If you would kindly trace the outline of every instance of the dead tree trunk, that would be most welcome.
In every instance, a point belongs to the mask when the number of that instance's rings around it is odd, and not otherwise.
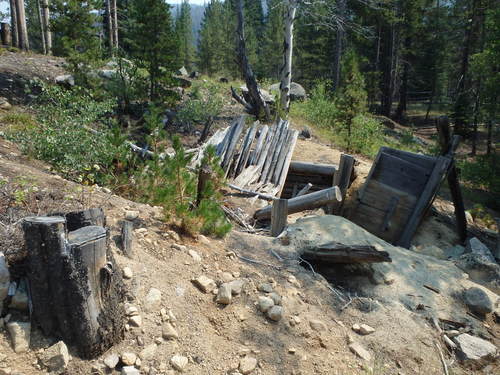
[[[244,25],[243,4],[243,0],[238,0],[237,7],[237,32],[238,44],[237,49],[238,61],[241,71],[244,76],[250,100],[248,104],[251,108],[251,114],[255,115],[258,119],[264,117],[266,121],[270,121],[270,111],[268,106],[261,94],[246,53],[246,45],[244,37]],[[248,107],[244,104],[245,108]]]
[[[3,45],[5,45],[10,46],[12,42],[12,37],[11,33],[10,24],[6,23],[1,23],[1,40]]]
[[[45,34],[43,18],[40,2],[40,0],[36,1],[37,10],[37,14],[39,22],[40,28],[40,33],[42,46],[43,54],[47,54],[47,47],[45,39]]]
[[[100,226],[86,226],[66,234],[66,220],[60,216],[26,218],[23,223],[24,235],[28,252],[27,262],[28,266],[28,277],[33,306],[33,317],[45,334],[63,339],[67,344],[76,346],[81,356],[87,358],[93,358],[101,354],[115,343],[123,339],[124,329],[124,310],[123,306],[124,292],[121,276],[107,245],[106,229]]]
[[[26,21],[25,10],[25,5],[24,0],[15,0],[16,5],[17,25],[18,34],[19,42],[19,48],[24,49],[22,50],[29,51],[29,43],[27,27]]]
[[[18,46],[19,48],[19,37],[17,25],[17,21],[16,0],[10,0],[10,11],[11,19],[12,39],[12,46],[17,48]]]
[[[50,30],[50,19],[49,0],[41,0],[42,2],[42,19],[44,27],[43,26],[44,32],[44,37],[46,45],[46,53],[50,55],[51,53],[52,55],[52,34]]]
[[[117,1],[115,0],[111,0],[112,2],[111,7],[112,5],[112,10],[113,30],[113,34],[114,49],[118,48],[119,44],[118,32],[118,28]]]
[[[114,43],[113,18],[112,13],[111,0],[106,0],[106,6],[107,22],[108,42],[110,52],[113,53]]]
[[[280,86],[280,106],[283,113],[288,113],[290,104],[290,93],[292,78],[292,68],[293,46],[293,31],[296,12],[298,5],[298,0],[286,0],[286,10],[284,30],[283,61],[283,65],[280,72],[281,79]]]
[[[336,3],[338,14],[341,19],[341,21],[337,23],[336,37],[335,44],[335,51],[333,65],[333,82],[332,87],[333,91],[337,91],[340,84],[341,68],[341,59],[343,54],[344,46],[345,31],[342,22],[345,18],[346,10],[346,0],[337,0]]]

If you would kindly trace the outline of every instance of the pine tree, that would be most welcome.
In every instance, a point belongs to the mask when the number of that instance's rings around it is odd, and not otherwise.
[[[179,61],[179,43],[173,28],[170,6],[162,0],[137,0],[130,4],[130,8],[129,21],[127,33],[128,43],[131,55],[139,66],[145,68],[149,74],[149,95],[151,100],[155,100],[159,98],[160,94],[160,85],[161,81],[167,79],[176,68]]]
[[[175,28],[176,33],[179,40],[179,45],[180,59],[183,65],[190,71],[193,66],[193,60],[194,50],[192,28],[191,12],[191,8],[188,0],[183,0],[182,4],[180,5],[180,9],[178,17],[176,21]]]

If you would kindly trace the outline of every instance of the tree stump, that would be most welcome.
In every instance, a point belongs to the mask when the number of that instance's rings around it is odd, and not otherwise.
[[[100,226],[86,226],[66,234],[66,220],[62,217],[29,217],[24,220],[23,227],[28,253],[28,272],[34,319],[41,327],[45,334],[60,338],[70,345],[74,345],[83,358],[94,358],[101,354],[115,343],[123,339],[125,314],[123,305],[124,291],[122,278],[107,244],[107,233],[105,228]]]

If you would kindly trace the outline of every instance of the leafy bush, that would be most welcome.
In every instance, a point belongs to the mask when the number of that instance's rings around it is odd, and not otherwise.
[[[37,99],[33,108],[36,114],[36,121],[22,114],[14,115],[10,119],[11,125],[6,132],[6,136],[11,140],[19,144],[23,152],[34,158],[43,160],[52,164],[54,168],[67,177],[78,181],[92,184],[100,181],[119,151],[119,148],[111,143],[109,128],[111,124],[108,115],[113,109],[113,104],[111,100],[100,102],[95,101],[90,93],[80,88],[66,90],[59,87],[39,83],[41,92]]]
[[[473,160],[463,160],[458,163],[461,173],[461,179],[474,188],[482,189],[494,193],[500,193],[500,161],[497,154],[490,155],[482,155],[477,157]]]
[[[194,84],[189,98],[183,105],[177,114],[177,120],[183,124],[202,123],[206,122],[209,117],[214,117],[220,114],[222,110],[224,102],[223,94],[221,92],[220,84],[210,81],[205,82],[199,81]]]

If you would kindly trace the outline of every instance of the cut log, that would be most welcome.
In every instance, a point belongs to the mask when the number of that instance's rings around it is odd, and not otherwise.
[[[331,242],[314,248],[306,249],[301,255],[302,258],[307,261],[336,264],[357,263],[369,263],[392,262],[392,260],[388,252],[375,250],[375,247],[366,245],[347,245],[335,242]]]
[[[316,175],[321,175],[330,177],[333,181],[333,177],[337,170],[336,165],[311,163],[298,161],[291,161],[289,169],[289,173],[293,174]]]
[[[296,195],[296,197],[299,197],[307,194],[313,185],[311,183],[307,183]]]
[[[69,345],[74,345],[83,358],[94,358],[107,350],[114,344],[123,339],[125,314],[123,306],[124,290],[121,275],[107,246],[106,228],[98,226],[86,226],[70,233],[66,237],[65,228],[65,221],[64,217],[29,217],[24,220],[23,227],[27,250],[28,277],[33,309],[33,317],[46,335],[59,338]]]
[[[128,220],[124,220],[122,223],[121,234],[121,242],[122,250],[125,255],[130,258],[133,258],[133,222]]]
[[[354,168],[355,160],[351,155],[346,154],[342,154],[340,160],[338,171],[334,174],[333,181],[333,186],[338,186],[341,192],[342,196],[342,201],[334,203],[329,208],[330,213],[339,215],[351,180],[351,176]]]
[[[279,199],[274,201],[272,206],[271,213],[271,236],[275,237],[279,236],[283,231],[287,225],[288,207],[288,200],[284,199]]]
[[[302,196],[293,198],[288,200],[288,214],[290,214],[306,210],[318,208],[332,203],[341,200],[340,189],[337,187],[330,188]],[[268,206],[255,211],[254,218],[257,220],[263,220],[270,219],[272,206]]]

